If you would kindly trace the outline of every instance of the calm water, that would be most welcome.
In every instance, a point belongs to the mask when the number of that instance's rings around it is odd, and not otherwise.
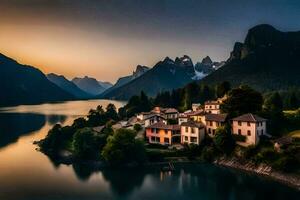
[[[299,199],[300,192],[269,180],[223,168],[205,164],[177,166],[174,174],[162,173],[157,169],[131,170],[107,170],[99,172],[93,172],[86,166],[75,166],[57,165],[41,153],[36,151],[32,142],[43,138],[51,126],[56,123],[70,124],[74,118],[85,115],[90,108],[94,108],[101,103],[104,107],[111,101],[99,100],[79,101],[31,106],[20,106],[1,109],[0,114],[0,200],[72,200],[131,199],[135,200],[160,199],[195,199],[210,200],[223,199],[238,200],[243,199],[247,200],[284,199]],[[112,102],[118,107],[123,104],[120,102]]]

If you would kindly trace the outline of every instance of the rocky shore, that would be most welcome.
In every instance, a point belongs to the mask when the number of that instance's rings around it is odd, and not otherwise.
[[[292,174],[284,173],[274,170],[269,166],[265,164],[261,164],[257,165],[252,162],[248,161],[242,161],[236,158],[226,158],[222,157],[214,161],[214,165],[215,164],[222,166],[228,167],[245,171],[259,175],[271,178],[274,180],[281,182],[297,189],[300,191],[300,176],[295,174]]]

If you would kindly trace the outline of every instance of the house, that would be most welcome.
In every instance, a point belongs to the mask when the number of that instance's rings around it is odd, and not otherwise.
[[[221,101],[206,101],[204,107],[204,109],[206,113],[219,114],[221,113],[220,109]]]
[[[193,121],[189,120],[191,121],[185,122],[184,121],[181,125],[181,143],[184,144],[195,144],[199,145],[204,138],[205,136],[205,128],[204,124]]]
[[[180,126],[183,122],[187,122],[189,118],[188,117],[185,113],[180,113],[178,119],[178,123]]]
[[[166,124],[167,124],[167,120],[166,119],[163,115],[157,114],[152,114],[148,116],[146,116],[148,117],[144,119],[145,125],[145,127],[147,127],[153,124],[157,123],[161,121]]]
[[[163,122],[161,121],[157,123],[155,123],[147,127],[146,128],[146,136],[148,140],[148,142],[153,144],[154,143],[165,145],[171,145],[180,143],[180,125],[167,125]]]
[[[204,123],[205,125],[205,119],[204,121],[206,113],[204,111],[200,110],[196,111],[193,111],[185,114],[189,117],[188,118],[192,120],[200,123]]]
[[[166,118],[169,119],[177,120],[179,116],[179,114],[178,110],[177,110],[173,108],[168,108],[164,110],[163,111],[163,112]]]
[[[151,115],[153,114],[150,112],[142,112],[136,115],[137,119],[142,120],[146,120],[144,119]]]
[[[215,135],[216,129],[222,126],[224,126],[227,118],[227,114],[207,114],[206,113],[205,118],[206,131],[209,136],[212,137]]]
[[[193,103],[192,106],[192,111],[196,111],[201,110],[201,104],[199,103]]]
[[[265,135],[267,135],[266,126],[266,121],[268,120],[253,114],[249,113],[237,117],[232,119],[232,133],[238,135],[242,135],[246,138],[244,142],[239,142],[240,145],[246,146],[253,145],[258,145],[260,136]]]

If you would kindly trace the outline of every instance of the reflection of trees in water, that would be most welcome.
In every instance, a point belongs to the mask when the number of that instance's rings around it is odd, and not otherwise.
[[[88,180],[93,173],[96,172],[95,167],[94,169],[91,165],[85,164],[87,165],[83,164],[73,164],[72,166],[75,173],[78,179],[82,181],[88,181]]]
[[[102,171],[103,176],[110,184],[112,191],[119,196],[123,197],[132,193],[133,190],[136,189],[140,188],[143,182],[147,172],[141,169],[130,169],[124,168],[126,169],[113,169],[115,170],[110,169],[106,169]]]
[[[61,124],[62,124],[67,120],[67,116],[65,115],[47,115],[47,121],[50,125],[54,125],[58,123]]]
[[[40,114],[20,113],[0,113],[0,148],[8,145],[17,141],[20,136],[39,130],[45,125],[46,120],[45,116]]]

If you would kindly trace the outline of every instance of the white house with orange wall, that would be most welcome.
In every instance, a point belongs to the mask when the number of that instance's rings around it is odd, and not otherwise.
[[[232,119],[232,133],[238,135],[242,135],[246,138],[245,142],[239,142],[240,145],[246,146],[253,145],[257,145],[259,142],[260,136],[265,135],[267,135],[266,121],[268,120],[253,114],[249,113],[237,117]]]
[[[195,144],[199,145],[204,138],[205,136],[205,126],[201,123],[199,123],[191,120],[187,122],[183,122],[181,125],[181,143],[184,144]]]

